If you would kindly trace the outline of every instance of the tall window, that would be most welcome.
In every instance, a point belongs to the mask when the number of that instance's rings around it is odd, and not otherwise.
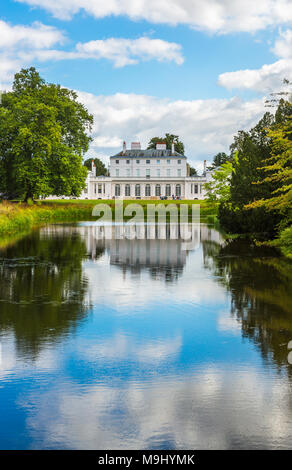
[[[150,178],[150,169],[146,169],[146,177],[149,178]]]
[[[157,169],[157,176],[160,177],[160,169]]]
[[[120,196],[120,185],[118,184],[116,185],[115,186],[115,196]]]
[[[114,161],[117,163],[115,164],[119,164],[119,160]]]
[[[119,174],[119,169],[116,169],[116,175],[118,178]]]
[[[171,196],[171,185],[169,184],[166,185],[165,194],[167,196]]]
[[[130,169],[127,168],[126,171],[126,176],[129,177],[130,177]]]
[[[178,160],[178,164],[181,164],[181,160]]]
[[[136,176],[138,176],[139,178],[140,174],[140,169],[137,169],[136,172]]]
[[[194,186],[194,193],[197,194],[198,194],[198,186],[196,183]]]
[[[127,184],[125,186],[125,196],[129,196],[131,195],[130,186],[131,185]]]
[[[160,185],[156,185],[155,190],[155,194],[156,196],[160,196],[161,194],[161,186]]]
[[[181,177],[181,169],[178,169],[178,177]]]
[[[102,192],[102,184],[98,184],[98,194],[101,194]]]
[[[170,164],[171,162],[169,158],[167,161],[167,164]]]
[[[170,169],[167,169],[167,176],[170,177]]]
[[[135,195],[136,197],[140,197],[141,193],[141,189],[139,184],[136,184],[135,189]]]
[[[181,195],[181,185],[177,184],[176,187],[176,196],[180,197]]]
[[[149,196],[147,197],[151,196],[151,188],[150,184],[147,184],[145,188],[145,196]]]

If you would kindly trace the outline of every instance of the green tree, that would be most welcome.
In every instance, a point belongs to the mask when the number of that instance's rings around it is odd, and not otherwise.
[[[198,176],[197,170],[194,168],[190,166],[189,168],[189,172],[190,176]]]
[[[205,183],[204,187],[207,193],[207,197],[209,201],[216,201],[225,202],[230,199],[230,191],[232,174],[234,170],[232,163],[228,161],[224,162],[219,168],[213,171],[211,180],[207,183]],[[235,156],[235,161],[237,161],[237,153]]]
[[[268,130],[274,123],[274,118],[270,113],[266,113],[254,128],[252,128],[249,132],[241,131],[234,137],[234,142],[231,146],[232,156],[238,151],[238,159],[234,167],[234,171],[232,175],[231,186],[231,190],[230,194],[232,203],[240,208],[263,195],[269,195],[271,191],[271,185],[268,184],[260,186],[253,183],[264,178],[264,173],[261,168],[264,160],[270,156],[271,152],[271,142],[268,134]]]
[[[91,170],[92,166],[92,162],[93,160],[96,167],[96,175],[99,176],[107,176],[108,172],[106,167],[104,163],[99,158],[95,158],[95,159],[90,158],[84,161],[84,166],[89,170]]]
[[[47,84],[33,67],[15,75],[12,92],[3,94],[0,109],[0,191],[9,197],[30,198],[38,198],[42,196],[57,195],[78,196],[81,192],[85,185],[86,171],[83,165],[83,156],[88,149],[91,138],[89,134],[93,122],[93,118],[82,104],[77,101],[77,96],[75,92],[53,84]]]
[[[289,115],[284,122],[281,118],[280,124],[269,130],[268,136],[271,140],[271,146],[272,152],[270,158],[266,159],[261,169],[266,174],[262,180],[258,180],[256,186],[261,187],[266,184],[271,185],[275,189],[266,197],[260,198],[248,205],[249,208],[264,207],[268,210],[277,210],[286,216],[291,223],[292,199],[292,115]],[[289,104],[291,111],[292,109],[292,104]]]
[[[230,156],[229,156],[224,152],[219,152],[214,156],[212,164],[210,168],[211,170],[219,167],[225,163],[230,160]]]
[[[182,155],[184,155],[185,150],[183,142],[179,140],[179,136],[177,135],[167,133],[166,132],[165,137],[154,137],[149,141],[147,149],[155,149],[157,143],[162,143],[160,142],[166,143],[166,148],[170,151],[172,147],[172,143],[174,143],[174,148],[176,152]]]

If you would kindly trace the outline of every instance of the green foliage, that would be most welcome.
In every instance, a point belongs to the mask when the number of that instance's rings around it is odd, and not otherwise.
[[[3,94],[0,109],[0,191],[9,198],[22,198],[26,200],[51,195],[79,195],[84,187],[87,172],[82,163],[84,153],[88,150],[89,143],[91,139],[88,134],[91,129],[93,118],[82,104],[78,103],[76,93],[54,84],[47,84],[33,67],[15,75],[12,92]]]
[[[107,168],[106,167],[104,163],[99,158],[95,158],[95,159],[90,158],[86,160],[85,159],[84,166],[89,170],[91,170],[92,166],[92,160],[93,160],[96,167],[96,175],[99,176],[107,176],[108,174]]]
[[[220,167],[225,163],[231,160],[231,157],[229,156],[224,152],[219,152],[214,156],[212,165],[208,168],[211,170],[216,169]]]
[[[292,114],[270,130],[268,135],[271,140],[271,149],[272,147],[271,157],[264,161],[264,165],[261,169],[265,175],[262,181],[257,181],[259,188],[264,184],[269,184],[273,189],[270,194],[266,197],[259,198],[248,206],[249,208],[260,207],[265,207],[268,211],[273,210],[278,210],[288,221],[292,219],[292,131]],[[292,110],[292,106],[289,102],[289,109]]]
[[[147,149],[155,149],[157,143],[162,143],[160,142],[166,143],[166,145],[167,149],[171,150],[172,143],[174,143],[174,150],[182,155],[184,155],[185,150],[184,148],[184,144],[179,140],[179,136],[177,135],[167,133],[166,132],[165,137],[154,137],[149,141]]]
[[[281,220],[281,219],[277,211],[272,211],[268,212],[265,208],[258,208],[248,211],[243,207],[236,206],[229,201],[225,201],[219,205],[218,212],[218,216],[220,224],[225,231],[232,234],[249,234],[254,235],[259,238],[271,238],[276,236],[277,232],[277,227]]]
[[[191,167],[189,167],[189,175],[192,176],[198,176],[197,170],[195,168]]]
[[[205,184],[204,187],[207,192],[207,197],[209,201],[217,201],[224,202],[230,200],[230,189],[232,173],[234,171],[232,163],[227,161],[221,165],[218,169],[213,171],[211,181]]]
[[[240,131],[234,139],[234,142],[231,147],[233,157],[237,151],[237,160],[234,164],[234,171],[232,175],[230,191],[230,199],[233,205],[241,208],[245,205],[256,199],[263,197],[268,197],[272,189],[270,184],[254,185],[253,182],[264,179],[264,173],[261,168],[265,159],[270,157],[271,149],[271,143],[268,134],[268,130],[272,125],[274,121],[273,117],[270,113],[266,113],[258,124],[248,132]]]
[[[254,234],[258,237],[265,236],[269,238],[277,236],[279,230],[291,222],[292,192],[292,107],[290,103],[280,100],[275,119],[270,113],[266,113],[256,126],[248,132],[242,130],[235,136],[234,141],[230,148],[233,161],[233,169],[230,182],[230,195],[221,200],[218,213],[220,222],[224,229],[231,233],[247,233]]]
[[[275,242],[275,246],[279,247],[282,253],[287,257],[292,259],[292,225],[281,232],[279,237]]]

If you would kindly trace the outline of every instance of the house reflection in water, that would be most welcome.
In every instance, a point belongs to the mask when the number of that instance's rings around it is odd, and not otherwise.
[[[81,223],[78,230],[86,241],[87,248],[93,261],[103,248],[110,256],[110,264],[121,267],[124,272],[138,273],[144,269],[149,270],[152,277],[164,277],[166,281],[174,281],[182,274],[189,251],[199,250],[201,242],[205,241],[222,244],[222,238],[218,232],[204,224],[149,224],[143,223],[136,225],[92,225]]]

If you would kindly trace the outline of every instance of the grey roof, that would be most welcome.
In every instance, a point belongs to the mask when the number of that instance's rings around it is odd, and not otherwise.
[[[122,151],[115,155],[110,158],[134,158],[139,157],[139,158],[143,157],[150,158],[164,158],[174,157],[187,158],[183,155],[182,155],[175,151],[172,154],[171,150],[163,150],[151,149],[139,150],[133,149],[135,150],[128,149],[124,154],[123,151]]]

